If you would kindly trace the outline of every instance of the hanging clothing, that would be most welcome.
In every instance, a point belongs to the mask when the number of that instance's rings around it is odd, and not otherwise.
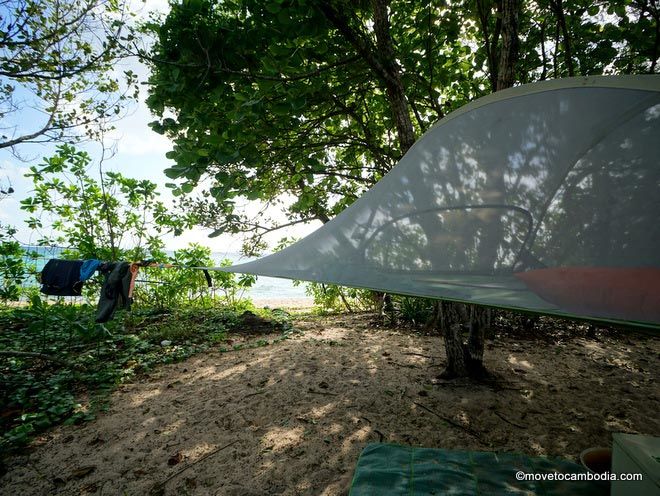
[[[130,264],[126,262],[113,263],[103,264],[100,270],[106,275],[97,306],[97,313],[96,322],[101,323],[109,321],[117,308],[130,309],[131,300],[129,293],[132,277],[132,271],[130,270]]]
[[[132,296],[135,284],[136,279],[139,271],[140,265],[137,263],[132,263],[129,268],[130,275],[130,279],[128,293],[128,298],[132,301]]]
[[[41,273],[41,292],[48,295],[63,296],[81,296],[81,292],[83,284],[81,277],[81,268],[84,262],[80,260],[71,260],[51,259],[45,265]]]
[[[96,259],[89,259],[84,261],[80,269],[80,280],[84,282],[91,278],[94,274],[102,262]]]

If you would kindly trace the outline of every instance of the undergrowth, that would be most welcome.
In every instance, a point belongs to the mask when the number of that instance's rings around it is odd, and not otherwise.
[[[239,348],[223,346],[229,332],[239,329],[243,324],[242,315],[246,306],[175,309],[166,312],[137,308],[129,313],[119,313],[111,323],[99,324],[94,323],[95,309],[88,305],[43,304],[37,296],[28,307],[0,309],[0,452],[27,444],[36,434],[60,423],[71,424],[93,419],[99,409],[104,409],[108,394],[117,385],[160,364],[183,360],[195,353],[215,347],[222,352]],[[293,330],[285,312],[263,311],[261,317],[279,335],[278,340],[287,338]],[[242,347],[268,345],[269,341],[262,339]],[[30,355],[12,354],[16,351]]]

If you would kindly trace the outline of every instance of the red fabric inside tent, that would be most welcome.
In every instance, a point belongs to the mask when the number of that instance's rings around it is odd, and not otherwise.
[[[581,315],[609,315],[620,318],[625,315],[627,319],[641,321],[660,321],[660,268],[567,267],[534,270],[514,274],[527,285],[529,289],[545,300]]]

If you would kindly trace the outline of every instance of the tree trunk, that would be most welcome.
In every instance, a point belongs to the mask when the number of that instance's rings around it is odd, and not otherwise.
[[[409,108],[401,78],[401,68],[398,63],[391,34],[388,12],[389,0],[372,0],[374,12],[374,30],[376,38],[377,59],[381,62],[384,74],[383,79],[391,106],[396,125],[399,144],[402,154],[405,154],[414,143],[416,139]]]
[[[477,18],[481,32],[485,50],[490,82],[492,91],[496,91],[498,78],[498,61],[497,46],[502,29],[502,0],[497,0],[494,2],[491,0],[476,0]],[[496,9],[495,19],[495,24],[492,34],[490,25],[492,16],[492,10],[494,6]]]
[[[443,336],[445,344],[445,348],[447,359],[446,367],[441,376],[448,379],[462,377],[466,377],[470,376],[470,372],[468,368],[468,363],[465,356],[465,350],[462,341],[461,323],[455,323],[451,324],[447,323],[443,328]]]
[[[491,322],[491,308],[471,306],[470,327],[470,331],[467,348],[468,354],[468,371],[471,376],[476,377],[483,376],[486,372],[483,362],[485,337],[486,331],[490,328]]]
[[[436,306],[439,315],[437,319],[443,334],[448,365],[442,375],[449,378],[470,376],[480,377],[487,373],[483,363],[485,334],[490,325],[491,315],[490,309],[473,305],[469,306],[469,316],[464,305],[450,302],[441,302]],[[515,71],[519,55],[518,21],[521,4],[520,0],[501,0],[496,3],[501,15],[494,34],[490,35],[488,28],[489,12],[481,1],[477,2],[479,17],[483,38],[489,58],[490,81],[495,83],[492,90],[497,91],[513,86],[515,82]],[[480,270],[491,270],[495,268],[497,248],[502,237],[501,219],[495,217],[499,214],[493,212],[480,244],[478,260]],[[482,199],[489,203],[498,203],[504,190],[504,174],[491,173],[487,179],[487,190],[492,196]],[[469,335],[465,344],[462,333],[462,322],[469,322]],[[494,49],[500,41],[500,47],[497,65],[494,59]]]
[[[336,8],[332,2],[321,2],[320,8],[326,17],[356,50],[373,71],[384,87],[388,98],[396,127],[400,150],[404,155],[414,143],[416,138],[409,107],[401,77],[401,68],[398,63],[390,28],[388,9],[389,0],[371,0],[373,11],[373,29],[376,40],[375,44],[365,33],[353,28],[344,13]],[[468,315],[464,305],[441,301],[438,305],[438,319],[445,338],[448,360],[447,374],[456,377],[483,372],[483,339],[485,328],[480,323],[484,321],[480,308],[472,312],[476,324],[470,324],[471,336],[467,346],[462,339],[462,323],[468,321]],[[494,36],[490,36],[486,33],[485,43],[491,43],[489,65],[491,76],[500,68],[504,68],[507,79],[502,84],[513,84],[513,70],[508,66],[514,66],[517,59],[518,35],[518,13],[520,6],[520,0],[496,0],[497,10],[503,14],[497,18]],[[494,49],[497,45],[501,30],[506,31],[507,41],[506,61],[495,64]],[[389,295],[383,295],[383,313],[394,315]],[[489,18],[482,4],[482,12],[485,26]],[[427,232],[436,232],[431,227]],[[500,59],[504,50],[500,50]]]
[[[503,0],[502,7],[502,28],[501,35],[502,41],[498,67],[496,91],[499,91],[506,88],[512,87],[515,81],[515,68],[517,64],[519,47],[518,26],[518,22],[520,7],[520,0]]]
[[[373,13],[373,29],[376,36],[376,44],[373,43],[368,34],[353,28],[344,11],[338,10],[332,2],[321,2],[319,6],[325,16],[354,48],[372,70],[383,86],[387,94],[396,127],[399,146],[403,156],[416,140],[415,132],[405,91],[401,78],[401,68],[398,64],[390,29],[388,10],[389,0],[372,0]]]
[[[651,64],[649,70],[650,75],[655,73],[656,66],[658,59],[658,53],[660,46],[660,21],[658,13],[660,9],[656,9],[655,13],[657,13],[653,17],[655,24],[655,35],[653,47],[651,53]]]
[[[474,377],[478,378],[484,376],[486,372],[483,362],[485,334],[490,325],[491,313],[490,309],[476,306],[443,301],[437,301],[436,306],[436,321],[442,332],[447,360],[446,367],[442,374],[443,378]],[[464,342],[462,322],[469,322],[469,334],[466,342]]]
[[[551,4],[557,18],[558,26],[561,30],[562,34],[564,49],[564,59],[568,69],[568,75],[573,78],[574,74],[574,65],[572,53],[572,45],[568,29],[564,11],[563,0],[552,0]]]
[[[438,322],[442,331],[447,359],[447,364],[442,376],[448,378],[465,377],[469,375],[468,362],[466,359],[465,347],[463,343],[462,330],[462,325],[463,317],[462,313],[463,305],[451,302],[438,301],[436,307],[438,314]]]
[[[547,55],[545,49],[545,37],[546,37],[545,33],[546,23],[545,19],[541,22],[540,29],[541,43],[542,65],[542,73],[540,79],[543,81],[547,79]]]

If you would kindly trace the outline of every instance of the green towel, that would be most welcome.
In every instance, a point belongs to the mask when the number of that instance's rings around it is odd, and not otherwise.
[[[605,496],[610,493],[607,483],[588,481],[517,481],[516,472],[540,474],[559,473],[570,474],[585,473],[585,468],[567,460],[532,457],[514,453],[474,452],[412,447],[387,444],[371,444],[366,447],[360,455],[349,496],[400,496],[444,495],[459,496],[486,495],[538,495],[549,496],[560,495]]]

